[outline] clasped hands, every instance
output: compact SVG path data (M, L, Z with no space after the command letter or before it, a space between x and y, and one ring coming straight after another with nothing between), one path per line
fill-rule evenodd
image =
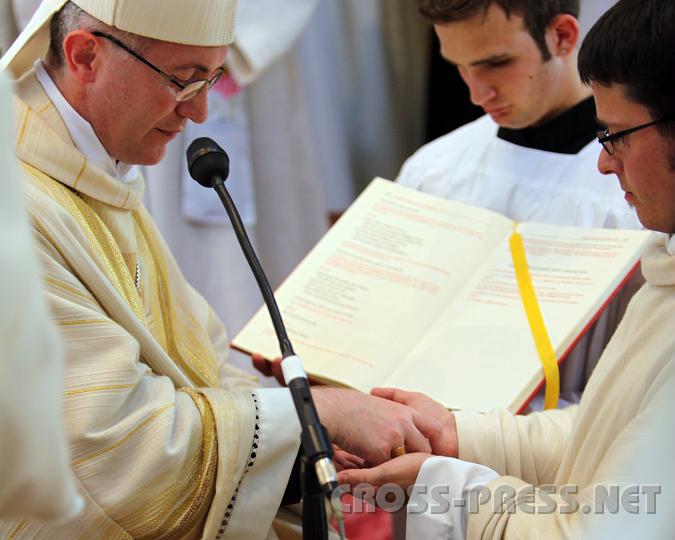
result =
M396 483L405 490L414 484L422 465L432 454L456 457L458 444L454 415L440 404L423 394L390 388L374 388L370 396L356 391L319 387L312 390L319 414L332 439L340 448L336 453L336 464L342 469L339 474L339 483L354 486L363 483L370 484L376 489L386 484ZM405 447L406 454L393 458L394 448Z
M374 388L370 395L354 390L314 386L312 393L320 418L336 446L335 461L340 471L339 476L340 483L354 486L361 483L368 483L376 489L385 484L394 483L406 489L415 482L423 462L432 455L457 457L458 446L454 415L443 406L423 394L390 388ZM253 357L255 367L267 375L274 375L282 381L279 361L267 362L257 355ZM403 449L407 453L395 458L396 449Z

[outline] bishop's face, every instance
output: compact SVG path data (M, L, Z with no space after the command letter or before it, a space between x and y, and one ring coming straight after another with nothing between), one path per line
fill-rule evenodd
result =
M613 152L611 156L602 148L597 162L600 172L604 174L615 174L625 195L626 201L635 208L641 223L648 229L671 234L675 233L675 141L673 137L662 134L658 126L653 126L634 132L613 142ZM646 107L633 101L627 97L626 88L619 84L604 86L594 82L591 86L596 103L598 119L608 128L610 134L645 124L654 120Z
M101 63L96 81L89 90L89 101L87 116L101 142L111 156L124 163L150 165L158 163L164 156L167 144L183 130L188 120L200 123L207 119L207 90L202 91L190 100L182 102L176 101L176 94L179 88L137 59L106 40L99 39L98 59ZM141 52L143 57L169 75L185 83L197 79L208 79L214 76L224 63L228 47L203 47L183 45L159 41L154 41Z
M567 106L567 96L561 93L570 85L560 83L567 75L560 58L555 55L547 61L543 60L541 51L526 28L522 17L513 13L509 16L494 2L483 16L482 12L466 20L434 25L441 44L441 54L448 61L458 67L459 72L470 91L471 102L483 108L500 126L517 129L537 125L563 112ZM553 29L548 29L546 36L549 49L553 51L556 42Z

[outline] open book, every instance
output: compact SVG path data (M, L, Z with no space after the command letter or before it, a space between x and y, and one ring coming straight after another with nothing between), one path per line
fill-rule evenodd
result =
M517 224L500 214L418 192L382 179L376 178L279 288L276 296L292 342L309 375L324 381L368 391L375 386L388 386L426 393L449 408L485 411L499 407L517 412L543 381L543 372L518 289L509 248L509 238ZM561 359L636 268L642 252L652 234L646 231L577 228L535 223L521 223L516 226L523 237L532 280L556 357ZM278 345L267 310L263 307L233 340L233 347L248 353L257 352L269 359L279 356Z

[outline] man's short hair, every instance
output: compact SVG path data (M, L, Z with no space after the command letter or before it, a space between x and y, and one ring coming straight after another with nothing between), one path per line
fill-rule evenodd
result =
M581 78L584 83L596 82L604 86L615 84L625 85L628 98L646 107L654 119L667 118L675 119L675 2L671 0L621 0L601 17L588 34L581 48L578 62ZM675 124L669 123L659 126L663 134L675 135Z
M557 15L564 14L569 14L578 19L580 8L580 0L419 0L419 13L434 24L443 24L465 20L481 13L485 15L492 4L497 4L504 12L509 19L512 13L523 17L525 26L540 50L544 61L548 61L552 56L545 39L545 33L548 26Z
M65 66L65 58L63 48L63 41L70 32L79 29L91 31L97 30L106 32L116 37L135 50L140 53L152 40L147 38L119 30L109 26L90 15L72 2L68 1L52 18L50 24L50 45L45 61L50 68L59 70ZM116 53L122 53L121 49L116 49Z

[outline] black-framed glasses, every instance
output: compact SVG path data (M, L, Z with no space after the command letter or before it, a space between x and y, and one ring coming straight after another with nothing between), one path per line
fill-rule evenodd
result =
M665 117L660 119L653 121L631 128L614 133L610 133L608 128L598 133L598 141L609 155L613 155L614 151L614 142L618 141L630 134L649 127L662 123L668 122L674 119L669 117Z
M104 32L98 31L94 31L91 35L104 38L110 41L121 48L153 70L167 80L178 87L179 89L175 96L177 101L182 102L190 100L206 87L210 88L214 86L218 81L226 72L225 68L221 67L219 72L214 75L211 79L199 79L187 82L183 82L166 73L154 65L121 41L115 37Z

